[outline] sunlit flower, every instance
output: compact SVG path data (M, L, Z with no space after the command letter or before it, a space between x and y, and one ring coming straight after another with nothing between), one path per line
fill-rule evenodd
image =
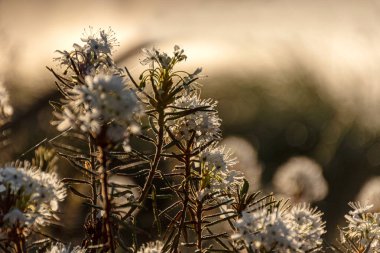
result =
M161 241L157 241L153 242L150 242L141 246L141 248L136 252L139 253L161 253L162 249L164 245Z
M198 198L201 199L209 193L214 192L227 190L237 185L242 183L243 179L243 174L231 169L237 163L236 158L232 156L232 153L223 146L214 146L209 147L199 154L199 159L200 167L201 187L201 191Z
M52 244L50 248L47 249L45 253L84 253L87 251L78 246L71 249L71 247L69 246L67 246L61 243L55 243L57 244Z
M210 171L213 170L217 170L224 171L238 163L236 157L233 157L232 154L230 150L226 150L225 146L215 146L208 148L200 154L200 159L205 165L206 169Z
M138 102L136 95L130 90L126 88L121 77L114 75L99 74L94 77L86 76L86 85L76 85L70 93L72 98L63 106L62 113L55 112L57 120L52 123L56 124L58 130L63 131L73 128L79 129L83 132L89 132L96 136L104 129L107 137L111 142L119 142L128 139L129 133L137 133L139 130L139 126L136 122L135 118L143 113L142 107Z
M8 227L16 226L28 228L34 226L44 226L50 223L52 220L57 219L55 213L58 209L58 203L64 200L66 196L66 191L63 184L60 181L55 173L49 173L43 172L25 162L15 166L11 165L0 168L0 202L5 204L0 206L0 219L5 224L0 230L1 233L5 232Z
M75 106L83 106L85 110L95 111L105 122L109 122L113 120L120 121L133 121L134 114L140 109L138 106L136 94L126 88L121 77L113 75L107 75L99 74L94 77L88 76L85 78L86 85L75 87L72 92Z
M322 244L322 234L326 233L325 228L325 223L321 217L324 214L315 208L311 208L309 204L302 203L292 207L286 215L293 228L297 234L298 241L301 242L300 249L304 252L308 252L311 250L321 246Z
M93 31L92 27L90 27L90 29L89 33L85 33L81 40L86 43L85 51L90 52L90 53L93 52L98 55L105 54L111 54L114 47L119 45L115 37L115 33L109 28L106 32L106 30L99 29L98 34L94 32Z
M279 168L274 176L273 183L276 191L287 196L292 198L293 201L300 202L312 202L321 200L325 198L328 192L328 185L323 176L321 167L316 163L308 158L304 157L295 157Z
M169 65L171 61L171 59L166 53L162 53L157 49L153 47L154 48L150 49L143 48L142 51L145 55L146 56L143 60L139 61L144 65L150 64L151 67L153 67L155 62L159 64L164 68L168 68Z
M372 205L367 205L363 206L359 203L348 203L352 209L345 217L348 223L348 225L342 229L342 235L341 239L342 243L345 243L345 240L348 239L355 243L359 250L369 248L366 252L375 253L380 252L380 213L376 213L370 212Z
M321 218L322 214L321 212L311 208L308 204L300 204L288 210L279 211L276 207L272 212L263 207L259 207L249 212L243 210L241 218L236 221L235 225L237 232L231 238L235 240L243 240L247 248L250 247L258 252L266 251L264 252L310 252L317 249L321 246L322 242L321 236L325 233L324 229L325 225Z
M112 58L111 59L113 48L118 45L117 41L114 36L114 32L110 29L106 30L101 29L96 32L90 27L90 31L85 33L81 40L86 44L80 45L75 43L73 46L73 50L69 51L63 50L65 51L56 50L62 56L54 58L61 66L66 68L64 74L69 70L74 73L83 76L90 75L94 75L102 72L115 73L119 72Z
M179 98L174 102L173 107L177 109L174 110L175 113L185 113L187 114L184 116L169 122L169 128L177 140L184 140L189 141L194 134L194 140L197 145L202 145L213 140L220 139L221 135L220 127L221 121L216 110L215 110L217 103L209 99L205 100L201 100L197 95L193 94L194 95L183 96ZM191 113L186 113L187 111L194 109L195 111Z
M221 143L226 146L226 148L230 149L236 157L239 162L234 166L235 170L243 172L246 180L250 183L250 190L258 190L260 186L262 168L258 161L257 152L251 144L246 140L242 138L232 136L234 137L228 137L224 139Z
M242 217L236 221L235 228L236 226L237 232L231 237L234 239L242 239L245 243L246 247L250 247L258 252L266 251L264 252L297 252L302 244L297 239L297 232L293 229L292 224L286 217L282 215L280 211L276 209L271 212L264 208L262 208L249 213L245 211L242 212Z
M145 58L140 61L142 65L146 65L149 64L151 68L153 68L155 62L159 66L165 69L169 69L173 67L176 63L184 60L187 58L184 54L184 50L179 48L181 47L177 46L174 46L174 52L172 57L168 56L166 53L162 52L154 47L151 49L144 48L142 51L145 56Z
M379 176L377 177L373 177L368 180L361 189L358 195L357 196L356 200L362 203L370 203L374 206L372 210L376 211L380 211L380 197L379 199L380 193L380 178Z

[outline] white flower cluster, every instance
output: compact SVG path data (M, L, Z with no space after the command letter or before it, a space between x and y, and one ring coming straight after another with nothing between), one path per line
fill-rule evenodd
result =
M267 209L263 209L250 213L246 212L242 212L242 217L236 222L236 226L238 233L233 236L233 239L243 238L247 246L255 250L260 250L264 249L269 252L272 248L276 247L277 252L291 252L296 250L299 246L297 241L295 232L290 225L280 213L277 209L272 212L268 212Z
M185 60L186 60L187 56L184 54L184 50L179 48L179 46L175 45L174 48L174 56L172 57L169 56L165 53L160 51L154 47L151 49L144 48L142 51L145 56L145 58L144 59L140 61L142 65L145 65L150 64L151 69L152 68L154 67L154 63L156 63L161 67L165 69L168 69L178 62Z
M201 200L208 192L216 192L226 190L243 182L243 174L230 168L237 163L236 157L232 157L230 150L226 150L224 146L211 146L206 149L200 154L201 182L201 191L199 197Z
M184 53L184 50L177 45L175 45L173 55L171 56L164 52L160 52L159 50L154 47L150 49L145 48L141 50L145 57L140 61L143 66L149 64L150 71L149 72L150 74L144 77L144 81L142 83L145 87L146 82L150 82L153 80L150 78L146 78L150 76L149 75L154 73L153 79L159 79L162 77L168 78L171 80L167 82L165 81L156 80L155 85L158 92L160 94L170 91L178 94L179 91L185 91L185 93L189 94L199 88L200 84L195 81L199 78L199 74L202 72L202 68L197 68L193 73L189 73L185 71L175 71L174 68L176 64L183 61L187 59L187 57ZM173 79L178 79L174 82Z
M72 249L71 248L70 246L67 246L61 243L58 243L51 245L52 246L48 249L47 249L45 253L85 253L86 251L87 250L80 248L82 247L77 246Z
M173 113L185 113L193 109L196 111L171 121L169 129L174 135L177 140L183 140L189 141L194 134L195 139L194 140L196 144L200 146L214 140L220 139L221 135L220 129L221 121L215 108L218 103L209 99L201 100L197 94L193 94L191 95L183 96L179 98L174 102L173 107L176 108ZM194 109L201 108L198 110Z
M304 157L293 157L285 164L279 168L274 176L273 184L277 192L292 198L293 201L298 202L312 202L321 200L325 198L328 192L328 185L323 176L321 167L316 163L308 158Z
M74 50L70 51L62 51L56 50L62 56L55 58L60 64L61 66L66 67L66 71L70 69L79 73L84 76L89 75L93 75L102 72L109 71L113 72L117 72L116 67L111 57L113 48L118 45L118 44L114 36L114 32L110 29L108 31L100 30L96 33L93 32L91 27L90 30L90 34L86 34L85 37L81 38L82 42L85 42L85 44L81 46L77 44L73 45Z
M0 203L9 203L0 207L0 217L3 223L7 225L2 229L16 225L29 227L37 225L44 226L50 223L51 219L57 219L54 213L58 210L58 203L64 200L66 196L66 191L63 184L59 180L56 173L45 173L33 167L26 163L21 166L7 166L0 169Z
M150 242L146 244L145 244L136 252L139 253L161 253L163 246L164 246L162 242L160 241L156 241L154 242Z
M343 244L347 238L356 243L360 249L364 249L368 248L367 252L372 253L376 253L380 252L380 213L374 213L369 211L372 207L372 205L361 206L360 203L349 203L350 207L354 210L349 211L348 215L344 215L348 223L348 226L343 228L341 239Z
M282 212L276 209L269 211L265 208L260 208L251 212L243 211L241 218L237 220L235 226L238 232L231 237L234 239L243 239L246 246L255 251L262 252L262 250L273 252L285 253L289 252L309 252L320 246L322 242L321 236L325 233L324 227L324 223L321 219L322 213L310 208L308 205L300 205L293 207L290 211Z
M234 157L232 157L232 154L230 150L226 150L225 146L211 146L213 147L209 147L204 151L202 152L200 156L201 162L205 163L204 164L204 168L209 171L218 170L222 171L226 171L229 167L233 166L237 163L237 159Z
M261 181L262 167L259 162L257 152L253 146L246 140L240 137L231 136L224 139L221 143L230 149L234 154L239 162L234 166L235 170L241 171L245 175L245 179L249 182L250 190L255 191L259 190L260 188Z
M13 108L10 104L9 100L9 96L8 92L5 88L1 80L0 81L0 124L3 124L7 122L12 115L13 113Z
M96 136L100 135L102 130L106 129L105 133L108 140L112 142L118 142L122 140L128 140L128 136L130 132L135 133L139 131L139 127L135 121L135 117L141 115L143 111L134 92L126 88L124 84L123 79L119 76L114 75L98 74L93 77L88 75L85 79L86 85L76 85L70 93L72 99L67 102L63 107L62 112L54 112L57 119L53 124L57 124L58 131L64 131L72 127L85 132L91 133Z
M298 240L301 242L301 246L298 248L303 252L307 252L318 247L322 245L322 240L321 236L326 233L325 226L325 222L322 221L322 217L323 213L315 208L311 208L309 204L300 203L291 208L287 216L287 217L292 225L294 231L296 231Z

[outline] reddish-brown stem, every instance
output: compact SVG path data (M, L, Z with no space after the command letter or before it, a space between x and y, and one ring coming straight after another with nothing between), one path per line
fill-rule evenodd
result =
M16 252L19 253L26 253L26 245L25 238L22 232L22 229L17 226L16 228L15 226L15 237L14 242L16 245Z
M202 201L197 200L196 220L196 224L197 242L197 249L200 251L198 252L202 252L202 205L203 205Z
M191 172L190 163L191 153L190 149L192 144L188 144L185 154L185 177L183 195L184 193L183 200L183 204L180 223L178 229L178 233L174 242L171 249L171 252L177 253L178 251L178 246L181 235L181 233L184 228L189 199L189 189L191 176Z
M105 235L106 243L108 246L111 253L115 253L114 239L113 237L111 219L111 203L108 194L108 183L107 164L107 160L106 155L103 148L100 145L98 148L99 155L98 153L98 159L101 165L100 174L101 189L102 191L103 205L104 215L103 215Z
M98 239L101 238L101 233L97 230L98 224L97 214L98 210L96 208L92 207L91 208L91 221L90 226L91 224L92 233L90 234L91 242L92 245L97 245L98 243ZM89 142L90 162L90 166L89 170L96 172L96 158L94 155L96 151L93 138L90 134L88 137ZM98 193L97 190L97 178L92 172L91 174L91 179L92 201L92 205L96 206L97 204ZM94 249L89 251L91 252L89 253L94 253L97 251Z
M95 157L94 158L95 151L93 139L90 135L89 137L89 143L90 159L91 167L90 169L95 172L96 172ZM96 180L97 182L95 175L91 173L91 179L92 197L92 205L97 205L97 197L98 197L97 193L97 189ZM97 209L92 207L92 218L93 222L95 222L97 217L96 218Z

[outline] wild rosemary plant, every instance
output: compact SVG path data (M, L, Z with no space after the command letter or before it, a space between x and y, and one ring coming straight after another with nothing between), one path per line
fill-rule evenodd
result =
M66 196L66 190L56 174L53 170L46 158L43 172L42 167L36 166L35 161L39 160L42 164L42 160L37 158L31 163L27 161L19 161L5 164L1 166L0 171L0 252L19 252L26 253L32 245L27 243L27 239L42 233L40 228L44 227L57 220L58 203L64 200ZM0 117L1 147L8 144L7 125L11 118L14 109L10 106L8 93L1 82L0 84Z
M339 228L340 232L340 238L336 241L338 241L338 245L332 247L335 252L372 253L380 252L380 213L375 212L371 212L373 205L363 205L359 203L355 203L351 202L349 205L351 209L345 217L347 224L344 228Z
M157 178L165 183L167 187L159 190L165 192L177 200L164 210L154 210L156 225L160 228L161 218L170 224L164 236L163 251L178 252L181 246L195 248L198 252L210 251L213 247L210 241L219 241L226 251L230 249L219 238L229 238L228 233L212 233L212 227L222 221L229 221L236 216L230 215L222 219L217 219L221 215L232 214L220 208L232 201L228 196L229 191L237 189L242 182L242 174L229 169L236 162L224 147L219 147L218 142L221 138L220 121L216 109L216 102L209 99L201 99L197 81L201 69L196 69L193 73L177 70L175 66L187 58L183 50L175 45L172 57L155 49L143 50L146 57L140 62L147 67L136 82L126 68L130 83L126 83L124 71L117 67L112 58L112 51L115 41L111 33L101 30L98 34L94 34L82 39L83 45L74 44L72 51L57 51L62 56L57 59L63 68L62 74L48 68L57 79L57 86L64 97L60 103L53 103L56 119L52 122L63 134L64 138L76 139L89 147L84 150L81 146L55 144L61 155L83 173L83 178L67 178L63 179L73 193L86 200L91 208L85 227L87 236L83 246L113 252L119 246L132 251L136 250L137 245L127 246L118 237L119 225L136 220L138 212L148 197L156 203L157 197L153 179ZM126 194L132 194L133 185L118 185L110 182L110 178L115 175L132 176L137 170L139 175L146 173L146 180L136 199L130 197L130 202L118 204L117 198ZM129 140L132 135L143 141L152 144L152 153L142 153L130 147ZM172 161L174 167L167 172L160 169L162 157ZM86 195L73 185L84 184L91 188L91 195ZM172 217L173 210L178 212ZM126 206L131 208L124 212Z
M369 213L370 207L351 203L353 209L346 217L349 225L341 229L342 236L337 246L326 246L322 239L325 229L322 213L306 203L292 205L273 196L250 191L249 185L242 172L232 169L238 161L227 148L221 145L221 120L218 115L216 101L201 98L200 86L197 82L202 69L189 72L178 69L181 63L187 59L184 51L175 45L173 54L169 55L154 48L143 50L144 58L140 61L146 69L135 79L126 68L119 68L113 59L113 50L118 44L111 30L92 31L70 50L57 51L58 70L47 68L56 77L56 85L62 95L62 100L51 103L54 109L53 123L61 133L49 142L54 146L55 152L40 146L36 151L32 162L18 161L0 167L0 251L21 253L30 252L64 253L128 252L141 253L168 252L172 253L187 252L205 253L210 252L241 252L256 253L319 252L327 250L338 252L380 252L380 232L379 213ZM59 220L59 204L66 198L66 189L83 200L88 212L83 223L85 235L81 246L72 246L70 242L63 243L43 232L43 227ZM150 235L153 241L144 244L140 238L141 230L138 226L142 210L149 210L154 220L152 226L158 232ZM59 180L56 171L56 154L68 161L81 174ZM0 88L0 123L5 124L12 112L8 104L8 94ZM121 183L115 179L122 177L145 180L141 185ZM130 233L126 235L121 232L126 228Z
M24 253L29 252L35 245L28 240L37 236L35 235L42 235L41 229L58 219L57 215L58 211L58 203L63 201L66 196L66 190L58 178L57 174L48 167L46 171L42 171L42 169L26 161L18 161L18 162L7 164L0 168L0 198L1 202L0 211L0 239L1 237L0 246L2 252L20 252Z

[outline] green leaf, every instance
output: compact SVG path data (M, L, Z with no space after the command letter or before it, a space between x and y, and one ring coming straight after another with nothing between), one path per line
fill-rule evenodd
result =
M243 179L244 181L243 185L240 190L240 194L239 192L241 198L243 198L247 195L249 188L249 182L245 179Z
M70 189L72 193L82 198L88 199L92 201L91 197L88 196L80 192L71 186L67 187Z
M157 225L158 234L161 235L161 230L162 232L161 226L161 222L159 217L159 213L157 205L157 196L156 189L154 185L152 185L152 203L154 219L154 224L158 224Z

